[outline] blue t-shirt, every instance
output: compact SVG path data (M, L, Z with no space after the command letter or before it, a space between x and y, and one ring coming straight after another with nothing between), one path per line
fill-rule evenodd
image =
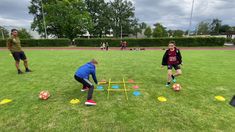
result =
M89 62L84 65L78 68L78 69L75 74L76 76L81 78L88 79L89 79L89 75L92 75L92 77L95 83L97 84L98 82L96 76L96 68L94 64L90 62Z

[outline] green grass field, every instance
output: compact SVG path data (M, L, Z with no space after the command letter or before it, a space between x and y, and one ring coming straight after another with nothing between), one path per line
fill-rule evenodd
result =
M17 75L14 65L14 61L7 51L0 51L0 100L6 98L13 99L13 102L4 105L0 105L0 131L59 131L63 132L70 131L90 131L94 132L109 131L121 132L132 131L188 131L234 131L235 125L235 108L227 104L235 93L235 51L182 51L184 64L182 68L183 75L176 80L183 86L181 92L175 92L171 89L165 87L166 77L166 68L160 69L161 59L164 51L143 51L139 52L135 51L114 51L104 52L100 51L56 50L26 50L25 52L29 59L30 67L34 72L29 74ZM99 80L112 78L113 81L121 81L123 77L127 80L132 78L137 82L143 82L140 87L142 95L138 97L133 96L131 91L128 95L130 101L126 101L124 92L111 92L109 101L107 98L107 93L96 91L94 94L94 100L98 102L96 107L88 107L84 106L87 94L80 92L81 85L73 79L75 69L92 58L96 58L100 63L97 67L97 76ZM42 101L38 99L38 93L43 90L49 90L52 96L46 101ZM73 106L69 102L72 98L77 98L81 100L81 104ZM226 102L219 102L214 100L215 95L221 95L226 98ZM165 96L169 101L162 103L157 101L157 96Z

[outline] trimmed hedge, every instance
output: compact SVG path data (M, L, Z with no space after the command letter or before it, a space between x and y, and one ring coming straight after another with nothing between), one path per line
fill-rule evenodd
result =
M21 42L21 46L24 47L60 47L69 46L70 42L70 40L68 39L22 39ZM6 47L6 40L0 40L0 47Z
M166 46L169 42L170 41L175 41L177 46L193 47L202 46L223 46L226 40L225 38L211 37L189 37L187 38L163 38L145 39L123 39L123 41L127 41L129 47L153 47ZM101 44L101 42L108 42L110 47L119 47L121 39L104 38L96 39L91 39L77 38L79 39L75 39L75 43L77 46L86 47L99 47Z
M6 40L0 39L0 47L6 47Z
M123 40L128 42L128 46L131 47L154 47L165 46L167 45L169 41L175 41L177 46L193 47L202 46L223 46L226 41L226 39L225 38L211 37L190 37L188 38L165 38L145 39L123 39ZM21 40L21 43L23 47L60 47L69 46L71 40L67 39L24 39L26 40ZM75 43L77 46L86 47L99 47L102 41L103 42L109 42L109 46L112 47L119 47L121 39L109 38L88 39L83 38L77 38L79 39L75 39ZM0 47L6 47L6 40L1 40L0 38ZM233 41L235 42L235 38Z
M229 43L233 43L234 40L231 38L226 38L226 42Z

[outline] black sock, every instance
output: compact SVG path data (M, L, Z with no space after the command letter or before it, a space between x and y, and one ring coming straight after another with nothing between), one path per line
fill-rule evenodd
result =
M175 79L175 76L173 75L171 75L172 79Z
M170 85L170 82L167 82L168 85Z
M30 69L26 68L25 67L26 71L30 71L28 70Z
M17 70L19 75L21 73L23 72L19 69Z

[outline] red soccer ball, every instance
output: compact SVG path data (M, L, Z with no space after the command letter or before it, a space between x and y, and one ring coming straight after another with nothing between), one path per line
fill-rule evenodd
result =
M47 91L41 91L39 94L39 99L46 100L50 97L50 93Z
M178 92L179 91L181 90L181 85L179 84L173 84L172 89L173 87L173 90Z

